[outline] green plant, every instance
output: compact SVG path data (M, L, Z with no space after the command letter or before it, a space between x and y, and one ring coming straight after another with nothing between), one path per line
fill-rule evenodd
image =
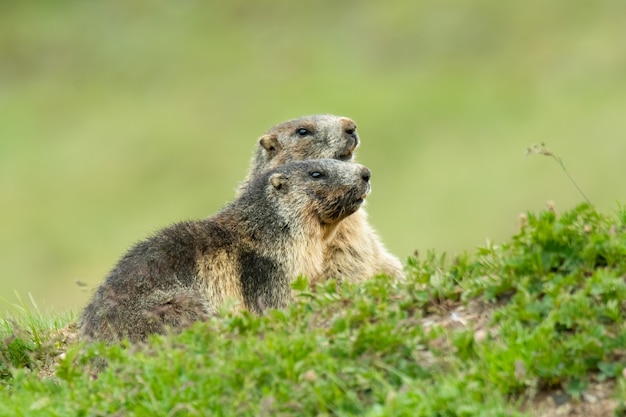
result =
M559 165L570 181L576 188L588 204L591 204L590 200L587 197L566 168L561 158L546 148L545 144L542 142L540 146L534 145L528 148L527 149L526 155L542 155L550 157L554 159Z
M580 402L591 383L616 380L614 396L622 405L626 400L624 381L626 333L626 216L622 207L612 216L601 214L588 204L583 204L558 216L551 207L539 213L525 213L519 232L502 245L489 245L451 259L430 252L423 261L416 256L407 262L408 279L396 283L381 275L361 285L338 285L333 281L312 287L301 277L293 285L297 301L284 310L270 311L261 317L248 313L233 314L226 312L175 335L154 336L144 345L67 344L49 376L41 375L46 349L34 342L34 333L42 340L53 340L49 320L36 321L37 332L25 331L17 343L6 349L14 360L4 366L11 371L0 390L0 415L192 415L199 414L225 415L521 416L520 404L532 401L535 394L558 388Z
M50 362L55 355L59 353L66 343L65 336L58 332L63 328L74 318L72 312L53 317L42 314L39 310L32 296L29 297L33 308L28 308L20 296L16 293L17 303L9 303L4 300L15 312L14 316L0 319L0 382L6 382L11 378L14 370L21 368L37 371Z

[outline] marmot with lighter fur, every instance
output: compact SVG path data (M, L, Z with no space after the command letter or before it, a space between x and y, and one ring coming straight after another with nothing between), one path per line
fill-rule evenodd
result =
M215 215L203 220L177 223L136 244L120 260L96 291L79 319L79 336L87 340L116 341L126 337L133 342L144 340L148 334L165 332L169 328L180 329L216 313L223 304L234 301L238 308L261 314L266 308L282 308L291 298L291 282L301 275L315 277L322 273L324 255L328 240L333 237L339 224L359 209L370 188L370 171L363 166L330 159L290 162L259 173L240 190L240 195Z
M238 193L244 188L248 182L268 168L276 167L295 160L330 158L345 161L353 161L355 152L360 143L356 123L349 118L332 115L312 115L286 121L272 127L258 139L247 176L241 184ZM387 251L380 238L368 221L366 211L362 208L341 223L325 251L324 271L321 276L322 279L334 278L351 282L361 282L375 275L382 273L398 278L404 277L403 266L399 259ZM312 280L319 278L310 276Z

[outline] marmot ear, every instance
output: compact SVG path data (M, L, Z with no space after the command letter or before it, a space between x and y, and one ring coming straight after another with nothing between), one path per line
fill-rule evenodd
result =
M280 144L279 144L277 136L274 134L265 134L259 138L259 143L265 150L269 152L273 152L277 150Z
M275 173L270 176L270 180L269 181L275 189L279 190L286 184L288 180L288 176L282 173Z

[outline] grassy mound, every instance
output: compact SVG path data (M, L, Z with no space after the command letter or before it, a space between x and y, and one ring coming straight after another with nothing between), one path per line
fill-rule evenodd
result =
M293 285L299 292L298 301L285 311L270 311L264 316L224 314L175 336L153 337L146 346L85 346L74 343L62 326L72 321L69 317L54 323L34 320L5 321L0 330L5 343L0 344L0 415L114 415L137 416L229 415L490 416L515 416L533 412L533 401L548 396L572 405L607 404L616 415L623 414L626 388L623 372L626 362L626 210L622 207L609 217L585 204L558 216L551 208L539 213L520 216L520 232L503 245L490 245L452 259L430 253L423 259L409 259L407 282L394 283L381 275L360 286L347 285L338 290L333 282L310 289L303 279ZM110 366L96 374L91 371L93 358L105 358ZM605 382L603 399L590 396L590 387ZM54 372L41 372L55 362Z

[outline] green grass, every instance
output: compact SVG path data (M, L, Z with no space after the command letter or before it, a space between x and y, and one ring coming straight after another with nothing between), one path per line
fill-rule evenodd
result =
M28 369L32 371L40 371L52 366L55 355L59 354L66 349L66 342L59 331L67 326L74 318L74 314L70 312L54 315L41 313L31 297L31 306L27 306L18 296L19 304L10 305L12 312L0 319L0 382L4 383L11 379L12 369Z
M622 207L607 215L584 203L559 215L551 208L521 215L519 232L500 245L489 245L451 259L433 252L409 260L407 281L397 284L382 276L361 285L347 285L339 291L333 282L310 289L304 279L293 284L299 294L297 302L284 311L270 311L264 316L224 314L174 336L156 336L144 347L69 344L53 378L42 378L37 369L48 354L35 339L44 340L53 324L28 315L22 324L2 327L2 387L0 393L0 415L31 416L74 415L78 416L119 415L137 416L210 415L457 416L522 416L521 406L537 394L560 388L576 403L591 382L616 381L612 396L623 411L626 400L626 385L622 370L626 367L626 280L626 209ZM105 358L110 365L95 376L92 363L95 358ZM487 321L477 320L478 313L486 313Z

